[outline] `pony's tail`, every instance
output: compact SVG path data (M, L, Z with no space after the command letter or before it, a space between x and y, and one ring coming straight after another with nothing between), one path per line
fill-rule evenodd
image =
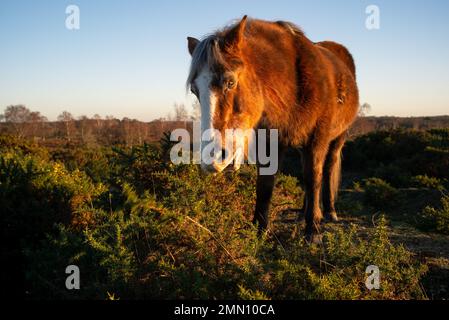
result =
M339 188L341 181L341 165L342 151L338 152L336 161L335 166L330 178L330 191L334 196L335 200L338 196Z

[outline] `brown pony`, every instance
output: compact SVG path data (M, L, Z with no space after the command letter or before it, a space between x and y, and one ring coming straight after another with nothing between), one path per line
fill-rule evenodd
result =
M279 131L279 158L288 146L301 147L304 174L305 196L306 239L313 242L320 241L320 224L322 217L320 202L321 192L325 219L338 221L334 205L339 185L341 153L348 128L355 119L359 106L354 61L347 49L338 43L328 41L315 43L309 40L299 28L292 23L280 21L276 22L249 19L245 16L240 22L206 37L202 41L188 37L188 47L192 60L188 82L192 92L198 97L201 105L201 130L215 129L221 132L227 129L273 128ZM257 181L257 197L254 221L262 231L268 227L268 211L274 185L274 175L259 175ZM224 167L212 166L220 172Z

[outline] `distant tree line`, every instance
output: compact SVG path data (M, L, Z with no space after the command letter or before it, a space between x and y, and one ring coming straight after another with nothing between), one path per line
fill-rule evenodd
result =
M184 104L175 104L173 113L151 122L144 122L126 117L120 120L112 116L103 117L97 114L92 117L84 115L75 118L70 112L64 111L57 117L57 121L50 121L39 112L29 110L25 105L11 105L5 108L4 114L0 114L0 134L8 134L23 138L29 138L41 143L64 142L75 144L96 145L106 145L117 144L132 145L158 141L162 137L164 132L168 132L178 128L185 128L192 131L192 120L195 120L195 111L190 114Z
M97 114L92 117L84 115L77 117L73 116L69 111L64 111L57 117L57 121L50 121L38 111L32 111L23 105L13 105L7 106L3 114L0 114L0 134L7 134L29 139L48 144L55 143L66 143L90 145L109 145L113 144L132 145L158 141L162 138L164 132L169 132L177 128L185 128L192 131L192 121L199 120L200 116L200 104L195 101L190 112L184 104L173 104L173 110L164 117L150 122L144 122L134 119L124 118L120 120L111 115L103 117ZM406 129L423 130L449 127L449 116L421 117L380 117L366 116L372 108L368 103L360 106L359 117L351 128L349 134L353 137L375 131L397 129L401 128Z
M445 115L445 116L415 117L391 117L387 116L377 117L371 116L359 117L351 127L349 133L351 137L359 136L370 132L384 130L393 130L400 129L424 131L425 130L432 129L449 128L449 116Z

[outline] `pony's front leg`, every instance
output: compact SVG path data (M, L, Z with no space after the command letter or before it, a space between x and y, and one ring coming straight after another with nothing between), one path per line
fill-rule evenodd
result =
M303 165L305 190L305 209L306 231L306 241L314 243L321 243L320 226L322 218L322 214L320 206L320 198L322 183L323 171L323 167L328 148L326 144L318 144L316 140L309 146L304 149Z
M280 168L287 149L285 145L281 144L276 144L276 149L270 148L269 138L267 141L267 149L271 157L270 164L263 165L257 160L257 174L256 197L256 205L253 223L258 225L259 234L263 232L267 229L269 222L269 209L274 187L276 175ZM272 166L273 164L278 168L273 174L264 174L260 169ZM259 153L260 141L257 139L257 150ZM273 157L273 152L277 153L277 157ZM272 161L277 161L277 164L271 162Z
M266 230L268 226L269 218L269 207L272 196L275 180L275 175L262 175L258 174L257 178L256 193L256 205L254 217L253 222L258 225L258 229L260 233Z

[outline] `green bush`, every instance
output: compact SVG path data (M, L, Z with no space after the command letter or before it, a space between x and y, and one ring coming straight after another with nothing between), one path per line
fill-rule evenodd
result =
M403 248L392 245L388 239L384 220L367 238L358 236L355 229L338 228L336 234L326 233L323 248L306 244L301 236L290 235L282 244L267 238L258 239L256 228L249 222L253 204L247 205L255 195L252 187L245 191L246 181L254 178L252 170L236 175L221 175L211 178L202 176L195 165L165 172L166 179L177 186L167 194L156 196L148 192L140 194L126 182L115 196L122 200L110 210L106 208L94 210L93 222L83 230L61 227L56 235L43 242L39 249L28 253L31 267L29 277L33 282L32 294L41 297L89 298L106 299L112 294L120 299L143 298L228 299L232 298L259 299L397 299L424 298L418 282L425 268L413 260L411 254ZM83 272L83 289L69 294L59 292L65 276L61 271L68 264L77 264ZM370 291L364 286L365 270L369 264L377 264L382 271L382 289ZM292 187L293 182L289 178L280 180L280 184ZM286 194L299 189L290 188L281 192ZM236 197L236 190L242 190L242 197Z
M379 178L370 178L364 180L364 189L365 191L364 200L366 204L375 208L383 210L392 208L398 205L398 191L388 183L383 180Z
M411 180L411 184L416 187L421 188L427 188L431 189L442 190L444 189L444 185L442 180L438 178L434 177L430 177L426 175L420 175L413 177Z
M197 165L173 165L165 161L163 148L146 144L129 148L112 148L96 158L91 149L78 155L53 150L47 153L38 147L26 148L9 142L0 147L0 199L2 207L2 233L21 245L13 248L16 259L24 261L8 260L12 268L19 264L26 281L24 290L31 299L175 299L405 299L424 299L419 282L425 270L403 246L393 245L388 238L386 222L381 220L377 227L363 232L355 227L336 226L334 231L325 233L322 247L306 244L302 238L303 226L298 227L299 232L284 232L280 238L272 232L261 238L251 221L255 202L255 167L243 166L240 172L205 176ZM303 194L296 178L280 174L277 181L272 205L274 213L285 206L298 205ZM389 202L396 190L379 179L368 179L363 187L371 204ZM65 267L76 264L81 270L81 290L65 290ZM381 269L381 290L368 290L365 286L365 268L373 263ZM99 158L99 166L93 163ZM101 166L108 167L102 173Z
M78 214L84 214L83 210L88 206L92 206L94 200L107 190L103 184L94 184L83 172L76 170L70 173L61 162L51 162L36 155L24 154L20 151L4 151L0 156L0 201L2 205L2 226L8 226L6 232L12 236L16 234L23 239L32 239L41 237L43 232L47 232L55 222L70 222L77 219Z
M344 150L344 159L343 164L344 168L353 171L358 171L366 177L377 177L386 181L396 187L407 187L409 182L409 178L420 175L424 175L441 179L449 179L449 146L448 129L434 129L426 131L418 131L398 129L399 130L381 131L376 131L357 137L353 140L346 143Z
M433 207L428 206L424 208L420 215L418 220L419 222L418 226L425 230L430 230L449 235L449 195L444 195L441 199L441 208L437 209Z
M324 247L309 246L301 238L292 238L281 246L265 239L259 240L255 229L242 217L227 214L213 224L204 212L195 218L162 207L149 195L140 197L129 187L124 187L123 194L128 204L121 209L110 213L103 211L96 211L96 224L82 232L60 227L58 236L47 239L38 251L28 252L32 267L29 276L34 285L32 293L40 297L91 298L106 299L110 292L122 299L143 298L229 299L238 297L248 299L405 299L424 297L418 282L425 271L425 267L414 261L410 253L401 246L395 246L388 240L385 220L380 220L378 227L366 238L359 237L354 226L350 229L338 228L336 233L325 233ZM62 289L65 275L62 271L69 264L79 265L83 275L83 289L70 293ZM369 290L365 287L366 267L375 264L381 269L381 290Z

